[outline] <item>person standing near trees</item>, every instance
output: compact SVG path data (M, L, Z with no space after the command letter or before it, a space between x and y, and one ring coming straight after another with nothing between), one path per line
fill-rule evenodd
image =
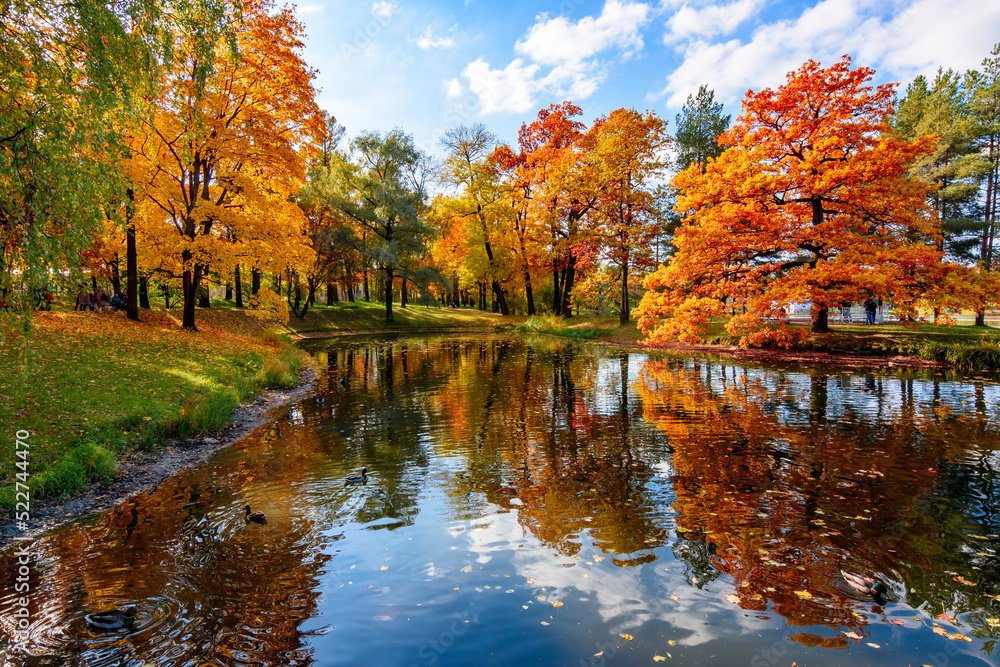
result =
M866 324L875 325L875 316L877 308L876 302L872 298L868 298L864 303L865 310L866 314Z

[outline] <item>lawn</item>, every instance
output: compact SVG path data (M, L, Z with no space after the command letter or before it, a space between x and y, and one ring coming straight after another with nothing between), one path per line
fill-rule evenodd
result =
M310 309L303 320L291 315L287 327L290 332L298 334L321 332L385 331L413 329L489 328L509 323L510 318L504 318L498 314L470 309L456 309L437 306L408 305L405 309L394 303L393 322L385 322L385 307L383 303L355 302L340 302L331 306L319 305Z
M65 312L36 313L33 332L21 342L8 335L7 345L0 350L0 394L9 398L0 407L0 413L11 434L3 443L4 462L13 461L13 434L21 429L30 432L30 464L32 496L37 497L76 493L91 483L112 478L118 457L132 449L158 447L164 440L214 430L228 423L237 405L266 386L291 385L303 356L294 347L241 313L230 311L198 311L198 334L181 330L173 314L161 311L141 311L142 323L131 322L121 313ZM0 474L0 507L12 506L14 466L4 465Z

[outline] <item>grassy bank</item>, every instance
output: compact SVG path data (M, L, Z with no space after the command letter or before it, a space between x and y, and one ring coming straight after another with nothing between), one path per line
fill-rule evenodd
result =
M238 404L264 388L293 385L305 356L283 336L267 330L240 312L212 310L198 312L199 333L184 332L170 313L142 311L140 324L128 321L122 313L58 312L36 314L35 329L27 340L26 353L16 341L0 350L0 394L9 398L0 405L0 416L9 429L2 446L5 464L0 471L0 508L13 507L17 468L7 463L14 461L15 431L28 431L30 485L33 499L76 493L96 482L106 482L114 476L119 459L134 450L156 448L170 438L184 438L218 429L229 423Z
M324 332L352 332L421 329L489 328L502 323L509 319L496 314L466 309L456 309L433 306L408 305L405 309L394 303L393 312L393 322L385 322L385 304L362 302L340 302L332 306L318 305L308 311L303 320L291 315L287 328L291 332L297 334Z
M811 334L798 349L808 351L876 355L903 355L943 363L967 371L1000 371L1000 329L990 327L917 325L913 327L891 324L869 326L857 324L853 325L831 325L831 332L824 334ZM620 327L617 317L599 317L585 316L564 320L550 316L529 317L514 328L524 333L541 333L576 339L607 340L622 343L639 343L644 338L633 322ZM739 339L725 331L724 321L715 322L703 340L710 345L736 345Z

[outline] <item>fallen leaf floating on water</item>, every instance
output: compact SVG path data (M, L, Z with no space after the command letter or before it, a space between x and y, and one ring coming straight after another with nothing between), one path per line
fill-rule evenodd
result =
M724 596L728 601L734 604L738 604L740 601L740 597L734 594L728 594Z
M380 566L380 570L384 571L389 569L388 566L382 565L384 566Z
M471 573L472 569L471 565L468 565L464 567L459 571L466 573Z
M658 662L667 660L666 659L666 657L654 654L653 658L654 662Z
M959 582L969 586L976 586L977 584L973 582L967 580L962 576L956 576L958 577L953 577L953 581Z
M552 606L555 607L559 607L563 606L564 603L558 600L552 602Z
M951 622L956 622L955 618L946 614L947 613L944 613L937 615L937 619L938 618Z
M851 631L842 631L843 634L852 639L857 639L859 640L863 638L863 636L855 632Z
M795 591L795 594L801 598L806 600L812 598L812 594L807 591L801 590L803 591Z
M672 646L676 645L676 641L674 640L668 640L668 644Z
M669 598L676 601L680 599L677 595L670 595Z
M633 636L627 633L620 633L619 636L627 641L631 642L633 640Z
M891 621L890 622L900 626L904 625L904 622L898 619L891 619Z
M881 648L881 646L877 644L869 642L866 642L867 645L874 648L879 649Z
M541 625L548 626L551 624L545 621L543 621L542 620Z

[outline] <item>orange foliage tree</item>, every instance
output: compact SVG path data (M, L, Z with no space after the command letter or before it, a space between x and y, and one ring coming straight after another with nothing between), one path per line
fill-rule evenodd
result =
M198 290L207 271L230 272L240 261L277 272L288 266L307 266L313 256L303 233L306 218L292 199L305 175L304 146L319 144L326 129L311 82L314 75L300 58L302 27L291 9L275 10L267 0L245 0L239 5L243 20L232 50L226 39L219 39L213 63L200 62L194 48L187 57L178 57L159 88L155 115L142 129L143 137L134 143L129 168L132 183L142 185L136 196L136 231L141 265L182 279L184 298L183 327L195 330L195 306ZM182 34L177 36L177 49L182 52L190 45ZM198 77L206 66L210 72L202 87Z
M891 135L887 121L893 110L894 84L868 86L874 71L865 67L854 69L846 56L828 69L811 60L789 75L785 86L746 94L740 119L719 140L727 149L704 170L699 165L678 174L673 182L680 192L677 210L686 216L674 240L677 251L669 266L658 269L644 282L648 291L636 311L641 329L653 341L674 337L697 342L713 316L724 316L727 304L734 310L726 328L741 337L741 345L759 344L770 335L787 342L796 336L781 323L788 305L810 301L813 333L828 330L828 309L846 301L856 302L874 295L891 297L900 317L914 316L919 299L935 286L957 278L960 268L943 264L935 246L940 227L926 207L928 184L907 177L908 166L934 149L934 137L905 141ZM777 333L765 326L768 319L780 321Z
M633 109L621 108L595 122L590 134L594 135L594 158L601 195L596 218L606 257L621 270L619 301L620 324L629 322L629 292L628 285L630 269L653 266L649 250L660 227L661 217L652 186L666 167L666 149L669 139L666 130L666 123L652 112L640 113Z

